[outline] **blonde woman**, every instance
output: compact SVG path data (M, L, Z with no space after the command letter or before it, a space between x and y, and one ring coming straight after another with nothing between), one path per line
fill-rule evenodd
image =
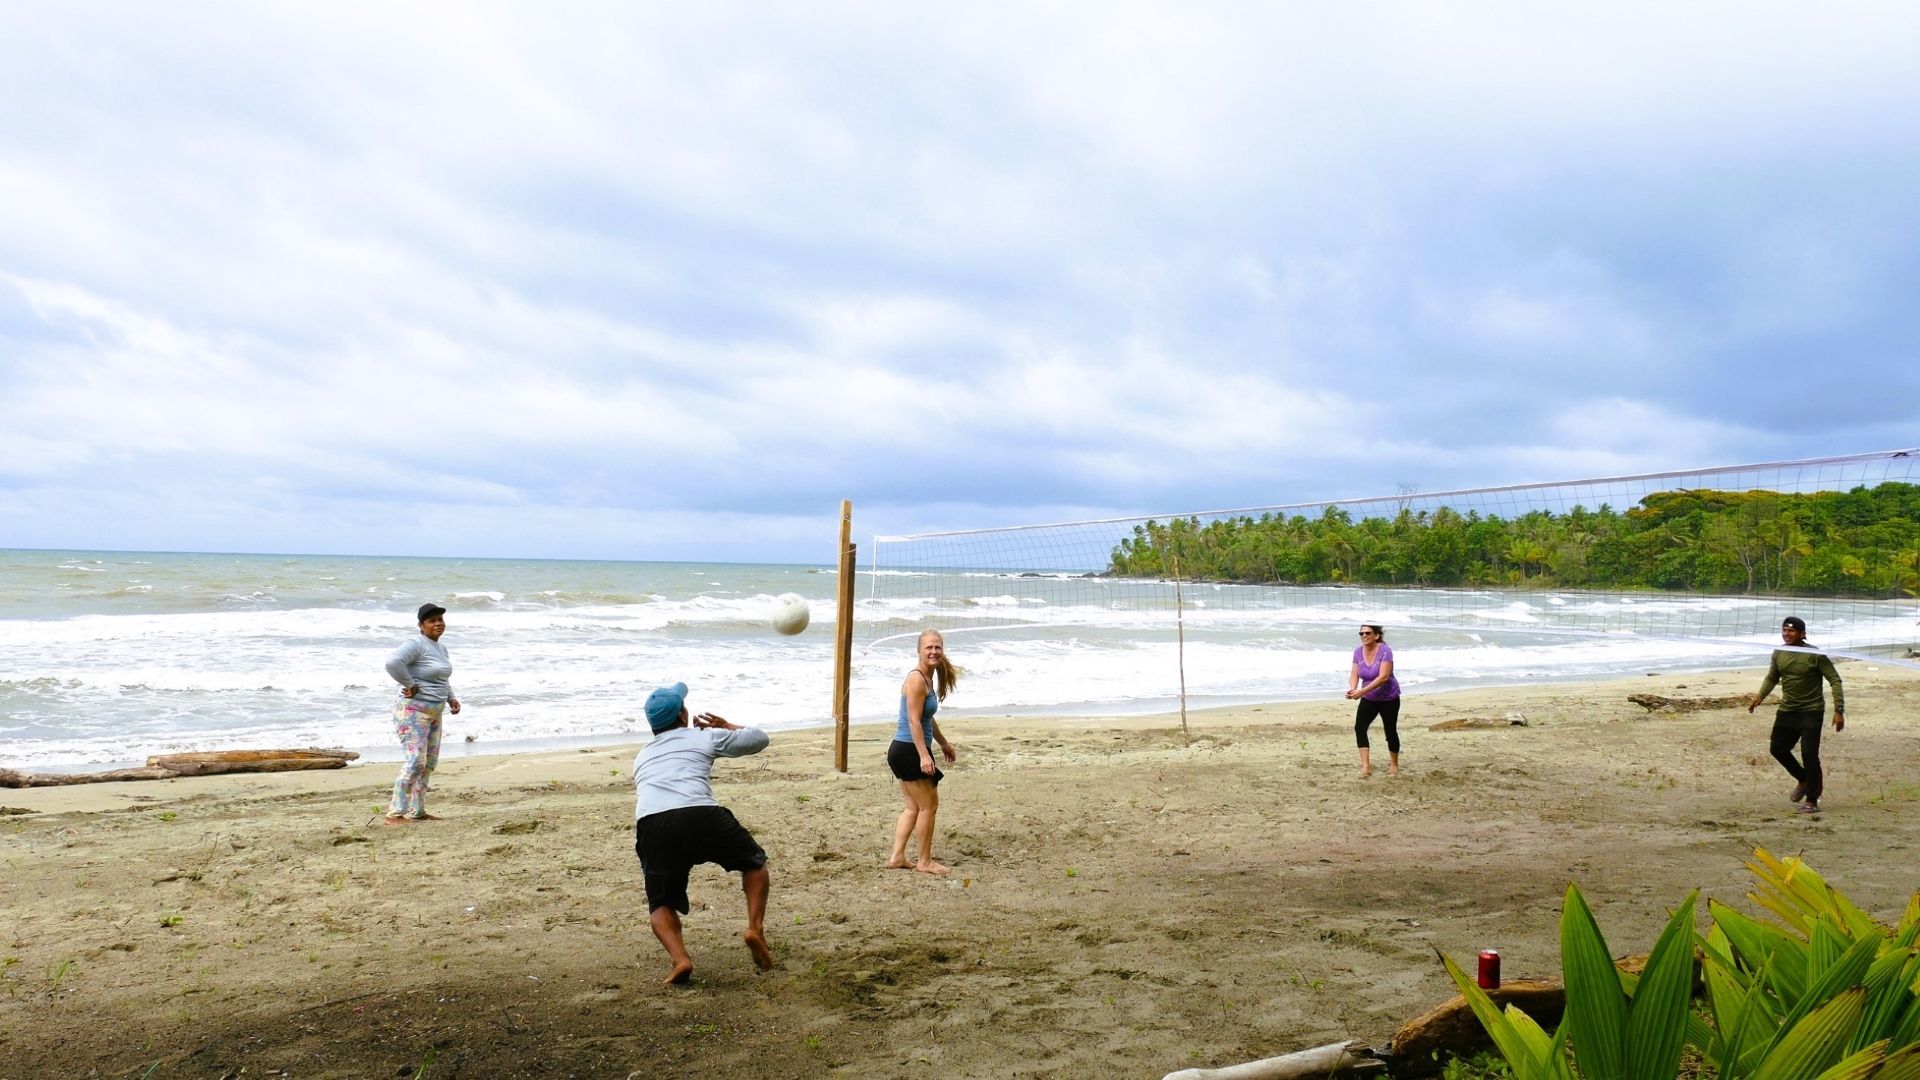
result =
M906 804L896 825L888 868L908 868L934 875L947 875L951 870L932 858L932 835L939 802L937 786L944 774L935 766L931 748L936 743L947 764L956 761L956 752L934 718L939 706L957 682L959 672L946 657L942 635L930 628L919 636L917 648L918 664L903 680L897 731L888 751L888 763L899 784ZM910 863L906 856L909 838L917 840L918 861Z

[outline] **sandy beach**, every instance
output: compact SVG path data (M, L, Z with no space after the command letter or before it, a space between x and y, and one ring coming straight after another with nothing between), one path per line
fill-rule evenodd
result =
M757 974L740 942L739 880L708 866L695 871L687 937L698 966L690 989L659 986L666 959L649 933L632 837L631 745L457 761L437 772L430 807L447 820L390 829L374 823L394 767L1 791L0 1077L987 1076L1157 1076L1181 1067L1232 1063L1353 1037L1381 1046L1400 1023L1451 994L1434 950L1465 960L1483 946L1501 949L1509 977L1557 972L1556 917L1566 883L1580 883L1617 953L1642 951L1688 888L1742 905L1751 848L1803 855L1871 912L1891 921L1913 891L1920 826L1920 672L1847 662L1848 729L1824 740L1829 790L1820 816L1796 816L1766 742L1772 707L1649 714L1627 694L1705 697L1753 691L1758 670L1532 686L1409 698L1402 721L1405 775L1357 780L1347 702L1287 703L1192 715L1186 744L1174 717L1052 720L941 716L962 757L945 783L936 854L955 868L948 880L880 868L900 797L883 761L886 728L856 728L849 776L833 773L829 731L780 733L767 753L719 766L715 788L771 853L773 972ZM1524 716L1526 726L1431 733L1432 722ZM746 724L754 720L695 688L696 704Z

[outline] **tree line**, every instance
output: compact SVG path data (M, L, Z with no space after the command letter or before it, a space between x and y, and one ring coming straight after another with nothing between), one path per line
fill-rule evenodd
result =
M1145 522L1113 549L1109 575L1253 583L1673 590L1721 594L1757 593L1871 597L1920 596L1920 486L1901 481L1840 492L1678 490L1649 494L1629 509L1575 507L1561 514L1539 509L1509 518L1444 507L1355 520L1345 509L1329 506L1316 517L1267 514L1201 522L1196 518Z

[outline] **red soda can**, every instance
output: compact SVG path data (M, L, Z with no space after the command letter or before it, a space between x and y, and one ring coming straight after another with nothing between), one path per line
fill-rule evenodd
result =
M1497 950L1487 949L1479 952L1477 978L1478 987L1488 990L1497 989L1500 984L1500 955Z

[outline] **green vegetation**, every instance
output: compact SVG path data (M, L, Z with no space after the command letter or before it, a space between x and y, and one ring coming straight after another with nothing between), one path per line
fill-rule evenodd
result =
M1569 886L1561 924L1561 952L1566 995L1563 1021L1551 1036L1516 1006L1501 1009L1448 957L1442 960L1517 1080L1667 1080L1676 1076L1689 1046L1700 1058L1699 1067L1725 1080L1920 1080L1920 893L1915 893L1896 929L1876 922L1798 859L1779 860L1759 849L1749 866L1760 887L1750 896L1778 922L1761 922L1714 902L1709 904L1710 931L1702 938L1694 926L1695 893L1688 896L1669 920L1638 977L1619 970L1578 888ZM1691 1011L1697 952L1706 992L1704 1016Z
M46 972L46 988L50 991L57 990L68 974L72 971L75 961L70 956L55 963L50 963Z
M1481 1053L1468 1058L1454 1058L1443 1063L1439 1075L1441 1080L1507 1080L1512 1075L1504 1060L1494 1053Z
M1713 593L1765 593L1875 597L1920 596L1920 485L1889 481L1870 488L1804 494L1686 490L1650 494L1625 512L1577 507L1563 513L1532 511L1510 519L1447 508L1354 520L1346 510L1330 506L1319 517L1262 515L1201 523L1193 518L1141 524L1112 551L1109 573L1125 577L1179 576L1192 580L1262 583L1685 590Z

